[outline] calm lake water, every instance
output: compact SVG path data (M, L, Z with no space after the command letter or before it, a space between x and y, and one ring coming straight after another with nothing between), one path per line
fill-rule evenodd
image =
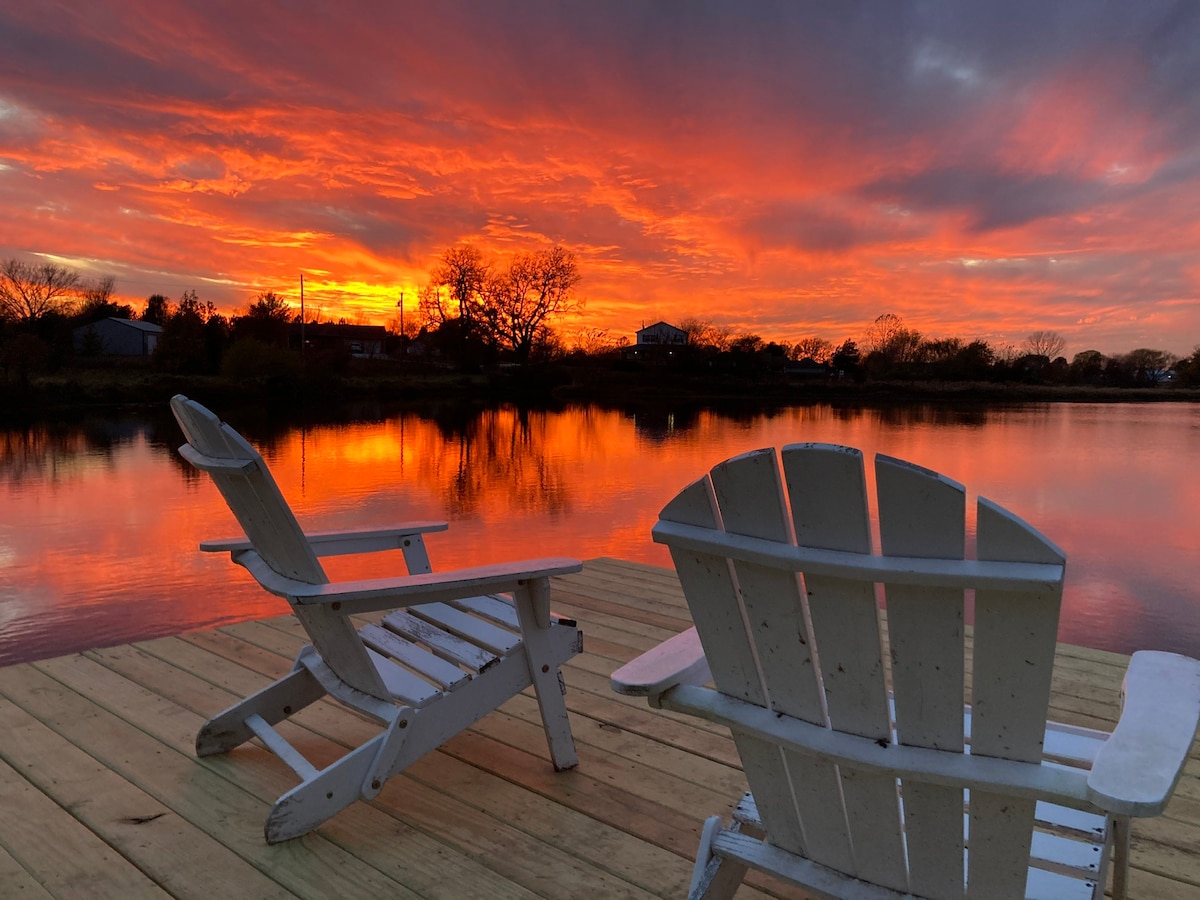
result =
M509 408L428 418L413 414L300 428L281 428L228 416L260 448L306 529L339 529L417 519L449 519L452 529L429 540L434 566L441 569L536 556L616 557L669 566L669 556L649 538L658 510L676 491L718 461L741 451L799 441L840 443L911 460L966 484L970 522L978 493L1026 518L1068 552L1067 584L1060 639L1123 652L1155 647L1200 656L1200 404L1031 404L968 410L929 405L882 409L844 409L821 405L733 417L707 411L631 415L591 407L527 413ZM224 554L199 554L197 542L238 531L215 489L174 454L181 437L169 415L0 430L0 664L282 613L287 604L262 592ZM393 574L400 559L349 557L329 561L332 576Z

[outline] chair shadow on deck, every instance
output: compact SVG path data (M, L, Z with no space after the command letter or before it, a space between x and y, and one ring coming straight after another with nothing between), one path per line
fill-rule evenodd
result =
M299 653L291 673L209 720L196 738L198 756L225 753L255 736L295 772L302 782L275 802L265 825L266 841L274 843L303 835L354 801L376 797L386 780L531 685L535 690L554 768L560 771L578 765L564 698L560 665L582 650L582 635L575 623L550 612L550 577L581 571L578 559L550 558L433 573L423 535L447 529L444 522L415 522L352 532L304 533L256 449L207 409L179 394L170 404L187 442L178 449L187 461L209 474L245 533L241 537L203 542L202 551L226 551L268 591L287 599L312 642ZM273 726L327 695L381 724L381 733L319 771ZM318 560L322 556L401 550L408 574L390 578L331 583ZM350 616L387 611L379 623L356 628Z
M614 672L615 691L647 697L651 706L701 717L730 727L750 786L727 828L717 816L705 822L690 889L693 897L731 897L749 868L760 869L828 897L1103 897L1111 867L1113 897L1126 896L1130 817L1160 815L1177 783L1200 720L1200 662L1171 653L1136 652L1125 676L1121 717L1113 734L1046 722L1065 567L1062 551L1019 518L982 497L977 503L977 555L966 560L966 497L964 487L927 469L878 455L875 478L881 552L873 553L865 471L861 452L832 445L799 444L747 453L719 464L667 503L652 534L669 548L695 625ZM973 651L967 653L963 607L974 599ZM886 597L886 629L881 627L877 590Z

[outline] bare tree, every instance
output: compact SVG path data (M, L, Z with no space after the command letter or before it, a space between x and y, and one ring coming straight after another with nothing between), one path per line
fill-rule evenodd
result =
M584 326L575 333L573 349L588 356L596 356L611 352L629 343L627 335L612 335L608 330L589 326Z
M1062 355L1066 345L1066 340L1057 331L1047 331L1039 330L1028 335L1024 343L1024 347L1030 355L1043 356L1052 361Z
M1022 355L1020 349L1014 344L1007 342L999 345L995 348L995 357L998 362L1011 367Z
M447 350L457 356L460 367L468 370L478 363L482 354L495 343L486 312L483 293L491 267L478 249L470 244L463 244L444 251L432 274L431 283L422 293L420 307L422 314L437 327L439 340ZM449 296L443 300L440 288L448 288Z
M511 350L520 362L526 362L549 318L575 308L573 290L581 278L573 252L557 246L549 250L516 254L506 272L489 277L484 287L485 313L497 338Z
M78 311L80 321L86 323L96 322L110 317L115 318L131 319L135 316L131 305L117 303L113 298L115 294L115 278L110 275L82 284L79 293L83 301Z
M877 317L868 329L866 342L870 352L885 352L888 347L895 339L899 332L904 330L903 319L894 313L885 313Z
M110 303L115 292L115 276L108 275L86 283L82 286L80 293L85 306L104 306Z
M438 327L457 318L450 302L437 285L430 283L421 287L418 294L418 316L422 322Z
M0 317L21 323L35 323L52 312L68 313L73 305L79 280L79 272L51 263L36 263L10 258L0 265Z
M434 286L448 288L451 300L457 303L457 314L465 333L470 333L480 317L482 302L482 293L490 268L479 249L465 244L447 249L441 257L441 264L434 270L432 282ZM444 316L443 322L449 318Z
M688 346L699 347L707 347L722 352L728 351L734 338L734 332L731 326L716 324L709 320L702 320L694 318L689 318L681 321L678 327L686 333Z
M818 363L824 364L830 361L834 353L834 346L830 340L814 336L810 336L802 339L792 346L789 356L798 361L808 359Z
M895 364L919 362L922 341L920 333L916 330L907 328L900 317L894 314L888 313L878 316L868 331L868 343L873 353L879 353L888 363Z

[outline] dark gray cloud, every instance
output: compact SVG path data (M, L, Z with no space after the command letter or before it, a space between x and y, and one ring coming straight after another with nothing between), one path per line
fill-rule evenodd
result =
M1055 218L1120 200L1131 192L1127 187L1082 179L1068 175L1035 175L954 168L927 170L908 177L891 177L867 185L861 190L864 197L895 203L918 211L962 213L969 218L969 229L976 231L1017 227L1045 218Z

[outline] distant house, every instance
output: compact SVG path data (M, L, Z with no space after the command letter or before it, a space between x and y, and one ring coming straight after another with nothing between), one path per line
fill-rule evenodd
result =
M332 351L343 350L358 358L373 358L383 356L387 333L385 326L323 323L308 323L303 326L304 343L307 349L321 351ZM293 346L300 346L301 325L293 324L291 332Z
M661 321L637 330L635 344L623 347L621 353L624 360L659 366L667 365L677 361L675 351L684 348L687 343L687 333L681 329Z
M681 329L661 321L644 327L636 332L636 345L683 346L687 344L687 333Z
M77 353L86 354L126 356L150 356L154 351L164 328L155 324L138 320L110 317L73 329L73 344Z

